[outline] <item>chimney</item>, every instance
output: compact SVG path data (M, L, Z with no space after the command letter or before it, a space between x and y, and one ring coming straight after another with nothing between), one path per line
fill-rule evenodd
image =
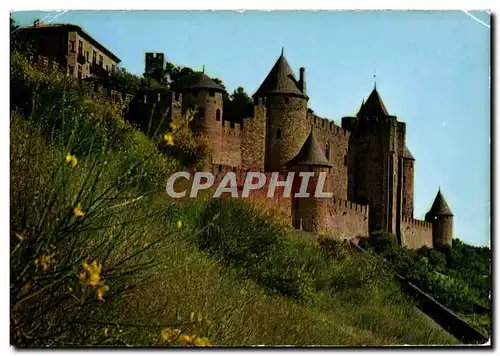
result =
M304 95L305 93L306 95L306 91L305 74L305 69L304 67L300 67L300 74L299 81L300 87Z

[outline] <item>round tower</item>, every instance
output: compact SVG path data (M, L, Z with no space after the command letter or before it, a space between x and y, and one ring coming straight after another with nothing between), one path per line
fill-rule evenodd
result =
M295 172L294 183L292 191L292 223L295 228L310 232L320 233L327 230L326 219L328 214L327 199L315 196L316 188L320 177L320 173L325 172L324 176L327 179L329 171L332 166L328 161L312 130L303 144L297 155L289 161L286 165L291 172ZM304 178L300 176L300 172L308 172L312 175L308 180L308 184L302 187L302 182ZM326 180L323 185L327 186Z
M452 246L453 230L453 215L439 188L435 199L431 208L425 217L425 220L432 223L432 227L433 243L434 247Z
M223 98L224 88L203 73L195 73L181 78L176 84L172 86L173 91L177 93L182 93L182 113L187 113L188 109L196 111L193 121L191 121L191 127L193 131L205 133L208 137L211 144L212 152L212 162L216 163L221 162L221 150L223 126L222 122L223 108Z
M300 74L300 78L297 82L289 65L282 52L277 61L259 88L254 95L255 103L260 97L266 104L267 113L266 134L266 162L265 167L266 171L282 171L287 162L297 155L309 132L309 127L307 121L307 106L308 98L306 94L305 75L305 69L301 67Z
M414 196L414 166L415 160L413 156L407 146L405 144L404 151L402 158L403 160L403 171L402 204L402 214L406 217L413 218Z

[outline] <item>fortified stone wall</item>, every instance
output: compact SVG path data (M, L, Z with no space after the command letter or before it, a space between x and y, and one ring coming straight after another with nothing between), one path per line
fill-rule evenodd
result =
M402 208L402 212L403 216L413 217L414 197L414 167L415 161L410 159L403 159L403 175Z
M361 205L336 197L330 198L320 198L315 200L309 199L301 202L301 211L306 211L307 215L302 217L302 226L311 228L319 234L326 235L339 239L346 239L361 236L365 236L369 235L368 224L369 209L367 205Z
M128 105L132 101L134 96L131 94L124 93L113 89L106 88L100 84L96 84L84 81L82 81L80 85L84 92L90 97L95 100L122 103Z
M259 103L254 106L254 113L253 118L246 118L243 122L241 153L242 166L249 169L254 169L262 172L264 169L266 150L266 119L267 111L265 105L262 104L262 99L260 99Z
M240 167L242 162L241 147L241 143L243 134L240 124L228 121L223 121L222 136L220 152L221 152L221 159L220 164L233 167ZM213 163L219 163L218 161Z
M414 219L406 217L403 217L401 223L401 244L405 247L411 249L417 249L424 246L431 248L433 247L432 223L422 220Z
M274 191L275 193L271 198L267 197L271 175L271 173L265 173L266 179L266 184L261 188L249 191L248 199L255 201L258 200L265 203L271 209L276 211L291 222L291 197L284 197L284 187L277 186ZM215 176L214 185L216 188L228 171L229 172L234 172L236 177L238 188L238 196L241 197L243 190L243 186L247 174L250 170L221 165L211 165L211 173ZM221 195L222 198L231 198L231 194L229 193ZM284 181L286 176L280 175L277 181ZM256 179L254 179L253 183L256 183Z
M348 199L348 161L347 157L349 148L350 132L342 127L336 125L327 119L318 116L311 112L308 112L308 121L310 126L313 130L326 157L332 166L329 172L329 177L327 187L332 194L343 199Z

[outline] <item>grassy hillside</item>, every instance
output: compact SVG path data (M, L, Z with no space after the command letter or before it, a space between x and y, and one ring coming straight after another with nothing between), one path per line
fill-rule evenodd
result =
M448 344L457 342L416 311L394 282L390 271L339 242L306 240L296 235L271 215L242 201L215 201L207 199L172 201L162 193L168 175L182 167L183 148L192 153L195 137L179 131L171 133L176 150L169 150L170 156L159 152L165 144L160 138L150 140L125 122L120 107L94 102L86 98L72 79L60 73L34 68L21 56L14 53L11 64L12 73L10 242L11 246L11 343L16 346L105 345L131 346L204 345L341 345Z

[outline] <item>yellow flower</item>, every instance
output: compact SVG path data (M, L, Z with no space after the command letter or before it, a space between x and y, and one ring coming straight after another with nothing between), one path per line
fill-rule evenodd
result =
M107 337L108 335L108 330L110 330L106 327L105 329L104 327L104 336Z
M82 208L81 203L78 203L76 207L73 210L74 215L78 217L82 217L85 216L85 212L81 210L83 209Z
M206 346L210 346L210 344L208 338L204 337L203 338L199 338L197 337L194 341L194 345L197 346L202 346L200 347Z
M180 219L177 223L177 227L178 229L182 228L183 224L181 220Z
M93 261L92 264L88 265L85 261L82 265L83 269L84 270L79 273L78 278L85 283L90 286L99 286L100 284L102 266L95 261Z
M104 294L109 291L109 286L103 285L105 284L100 284L97 288L97 298L102 301L103 299Z
M191 311L190 317L190 321L193 322L194 320L195 314L194 310L192 313Z
M73 168L77 166L78 161L76 157L76 156L69 154L66 157L66 162L72 166Z
M53 261L53 257L56 255L53 253L49 253L48 249L47 251L46 249L39 257L35 259L35 263L38 267L38 265L42 266L44 271L48 270L50 266L50 265Z
M173 122L171 123L170 124L170 128L174 131L177 127L177 125Z
M182 335L179 340L180 343L183 344L183 345L192 343L195 340L196 336L197 335L192 335L190 336L186 335Z
M164 135L164 138L167 144L168 145L172 146L174 145L173 136L171 133L168 133Z
M170 328L163 329L161 333L161 335L162 339L171 343L174 342L180 333L181 332L179 329L175 329L168 327Z

